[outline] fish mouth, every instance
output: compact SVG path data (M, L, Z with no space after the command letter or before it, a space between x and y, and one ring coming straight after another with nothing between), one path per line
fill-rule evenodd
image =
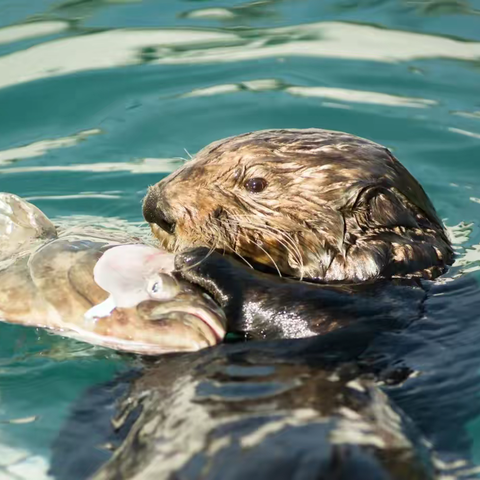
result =
M150 316L150 321L160 321L166 318L173 318L180 319L184 316L191 320L193 318L201 321L204 326L208 327L217 342L222 341L226 332L226 318L224 312L220 308L215 305L207 305L202 302L196 301L194 302L180 301L168 303L159 303L151 308Z
M141 303L136 308L138 316L144 328L148 330L148 341L149 347L144 349L144 353L153 355L160 353L197 351L201 349L214 346L222 341L226 333L226 318L224 312L214 304L213 300L201 298L193 301L188 296L185 300L180 299L168 302L161 302L149 300Z
M97 319L92 330L83 328L73 328L69 324L61 335L68 336L94 344L126 352L149 356L154 356L172 353L187 352L195 352L202 349L215 346L222 341L226 333L226 319L223 311L218 308L204 305L201 301L178 304L174 302L162 303L151 299L140 303L136 308L115 308L109 316Z

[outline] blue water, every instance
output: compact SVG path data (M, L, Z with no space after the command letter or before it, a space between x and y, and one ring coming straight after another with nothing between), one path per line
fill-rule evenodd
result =
M399 404L417 422L445 462L462 459L480 464L480 292L473 281L480 277L480 0L266 0L253 2L156 0L0 0L0 191L9 191L29 199L53 218L73 217L78 221L113 222L112 218L141 223L141 201L146 189L210 141L255 129L283 127L319 127L346 131L375 140L391 148L425 188L451 232L458 254L457 263L448 275L455 285L433 301L425 319L402 334L401 341L387 337L384 341L406 346L398 355L421 374L391 392ZM0 473L28 479L29 468L46 472L54 439L70 408L89 386L102 382L131 366L135 359L24 328L0 325L0 459Z

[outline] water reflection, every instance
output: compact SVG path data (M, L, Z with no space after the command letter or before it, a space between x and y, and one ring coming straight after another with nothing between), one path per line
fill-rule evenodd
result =
M283 91L291 95L310 98L320 98L345 102L401 107L421 108L425 108L438 105L437 101L428 99L409 97L389 94L371 91L365 91L349 89L326 87L310 87L292 86L275 79L257 79L259 80L246 81L235 84L221 84L199 89L195 89L179 96L184 98L195 97L201 97L235 93L247 91L253 92L270 91ZM451 131L459 130L452 128Z
M480 134L472 132L457 128L452 127L448 127L448 130L452 132L456 133L470 137L480 139Z
M216 95L227 94L244 91L256 92L265 91L284 90L288 87L286 84L275 79L259 79L257 80L246 81L234 84L223 84L215 85L210 87L193 89L189 92L179 95L183 98L196 97L212 96Z
M154 46L158 55L170 55L173 49L181 47L187 50L214 44L227 44L238 40L236 35L217 32L200 31L150 30L115 30L93 34L56 40L35 46L29 49L11 54L0 58L0 70L3 74L0 78L0 88L48 77L64 75L90 70L103 69L144 63L143 56L143 50Z
M99 129L89 129L67 137L59 138L55 139L38 141L28 145L11 149L0 151L0 165L3 165L11 163L21 159L36 157L44 155L50 150L74 146L75 145L93 135L97 135L103 132Z
M480 119L480 111L474 111L470 112L466 111L455 111L451 114L468 118L479 119Z
M67 0L58 3L55 5L44 14L45 17L66 17L71 20L80 21L84 20L94 15L97 11L110 5L118 4L137 3L141 2L143 0Z
M204 18L224 20L229 20L236 19L237 16L232 9L224 8L206 8L204 9L192 10L184 13L182 16L186 18L196 18L200 19Z
M476 8L467 0L403 0L404 5L408 8L414 9L417 13L425 15L453 15L451 14L460 15L470 15L474 14L476 15L480 14L480 9Z
M13 167L0 169L0 174L26 173L39 172L47 173L50 172L94 172L98 173L113 172L127 172L135 174L154 173L169 173L180 166L184 160L178 159L145 158L134 162L103 162L88 164L35 166L21 167Z
M0 474L3 478L13 480L29 480L34 478L37 480L52 480L48 474L49 466L49 462L43 457L36 455L32 455L32 452L19 448L9 447L5 444L9 440L0 438L0 453L2 460L0 467Z
M250 31L244 34L237 34L245 42L240 46L210 48L206 49L198 48L192 51L170 56L159 55L158 63L170 63L229 62L264 58L293 56L308 57L326 57L357 60L369 60L381 62L391 62L430 58L453 58L467 60L480 59L480 42L464 42L438 36L402 31L388 30L367 25L340 23L342 22L320 22L287 27Z
M378 105L404 107L419 108L426 108L438 104L436 101L427 99L408 97L403 97L395 95L369 91L351 90L347 89L323 87L289 87L286 92L296 95L307 97L315 97L339 100L348 102L374 104Z
M5 44L12 43L23 40L50 35L58 34L66 31L69 27L69 23L61 21L46 21L42 22L36 22L5 27L0 29L0 45Z
M180 15L182 17L192 19L212 19L229 22L234 21L237 23L252 20L257 20L265 18L272 19L278 18L278 13L272 8L278 0L263 0L261 1L253 1L239 4L229 7L214 7L194 9L185 12Z
M289 56L306 57L318 57L383 62L388 63L431 58L448 58L466 60L480 59L480 42L466 42L444 37L401 31L381 29L373 26L335 22L320 22L289 27L260 29L234 33L217 30L169 29L136 30L132 29L108 31L75 37L59 39L35 46L27 50L0 57L0 88L48 77L70 74L89 70L104 69L145 63L178 64L232 62L268 58L284 58Z
M78 194L64 195L37 195L24 198L29 201L42 200L69 200L76 199L80 200L83 198L109 199L116 199L121 198L122 191L115 191L111 192L79 192Z
M468 15L480 13L480 10L473 6L471 1L467 0L399 0L397 8L410 12L414 12L418 15L440 16L441 15ZM357 10L360 8L367 8L392 3L387 0L341 0L336 4L336 9L341 10Z

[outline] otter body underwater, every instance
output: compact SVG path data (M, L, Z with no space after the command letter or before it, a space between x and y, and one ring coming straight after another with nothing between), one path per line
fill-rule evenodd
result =
M148 480L243 480L247 479L276 480L434 480L438 472L431 449L413 424L356 364L367 344L367 336L361 334L344 335L345 329L330 334L306 339L226 344L189 354L166 355L147 366L136 379L121 379L89 391L75 407L54 445L51 473L57 480L108 480L125 479ZM81 430L75 436L70 433L80 425ZM113 446L113 453L105 450L105 445ZM127 391L120 399L114 393ZM89 422L84 422L87 411Z

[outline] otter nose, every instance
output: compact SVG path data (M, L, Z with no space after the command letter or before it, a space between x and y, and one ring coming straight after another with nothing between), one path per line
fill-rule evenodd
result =
M144 200L143 207L143 216L148 223L153 223L157 225L169 234L173 234L176 225L174 220L170 218L167 213L168 207L163 197L154 190L152 188L148 193Z

